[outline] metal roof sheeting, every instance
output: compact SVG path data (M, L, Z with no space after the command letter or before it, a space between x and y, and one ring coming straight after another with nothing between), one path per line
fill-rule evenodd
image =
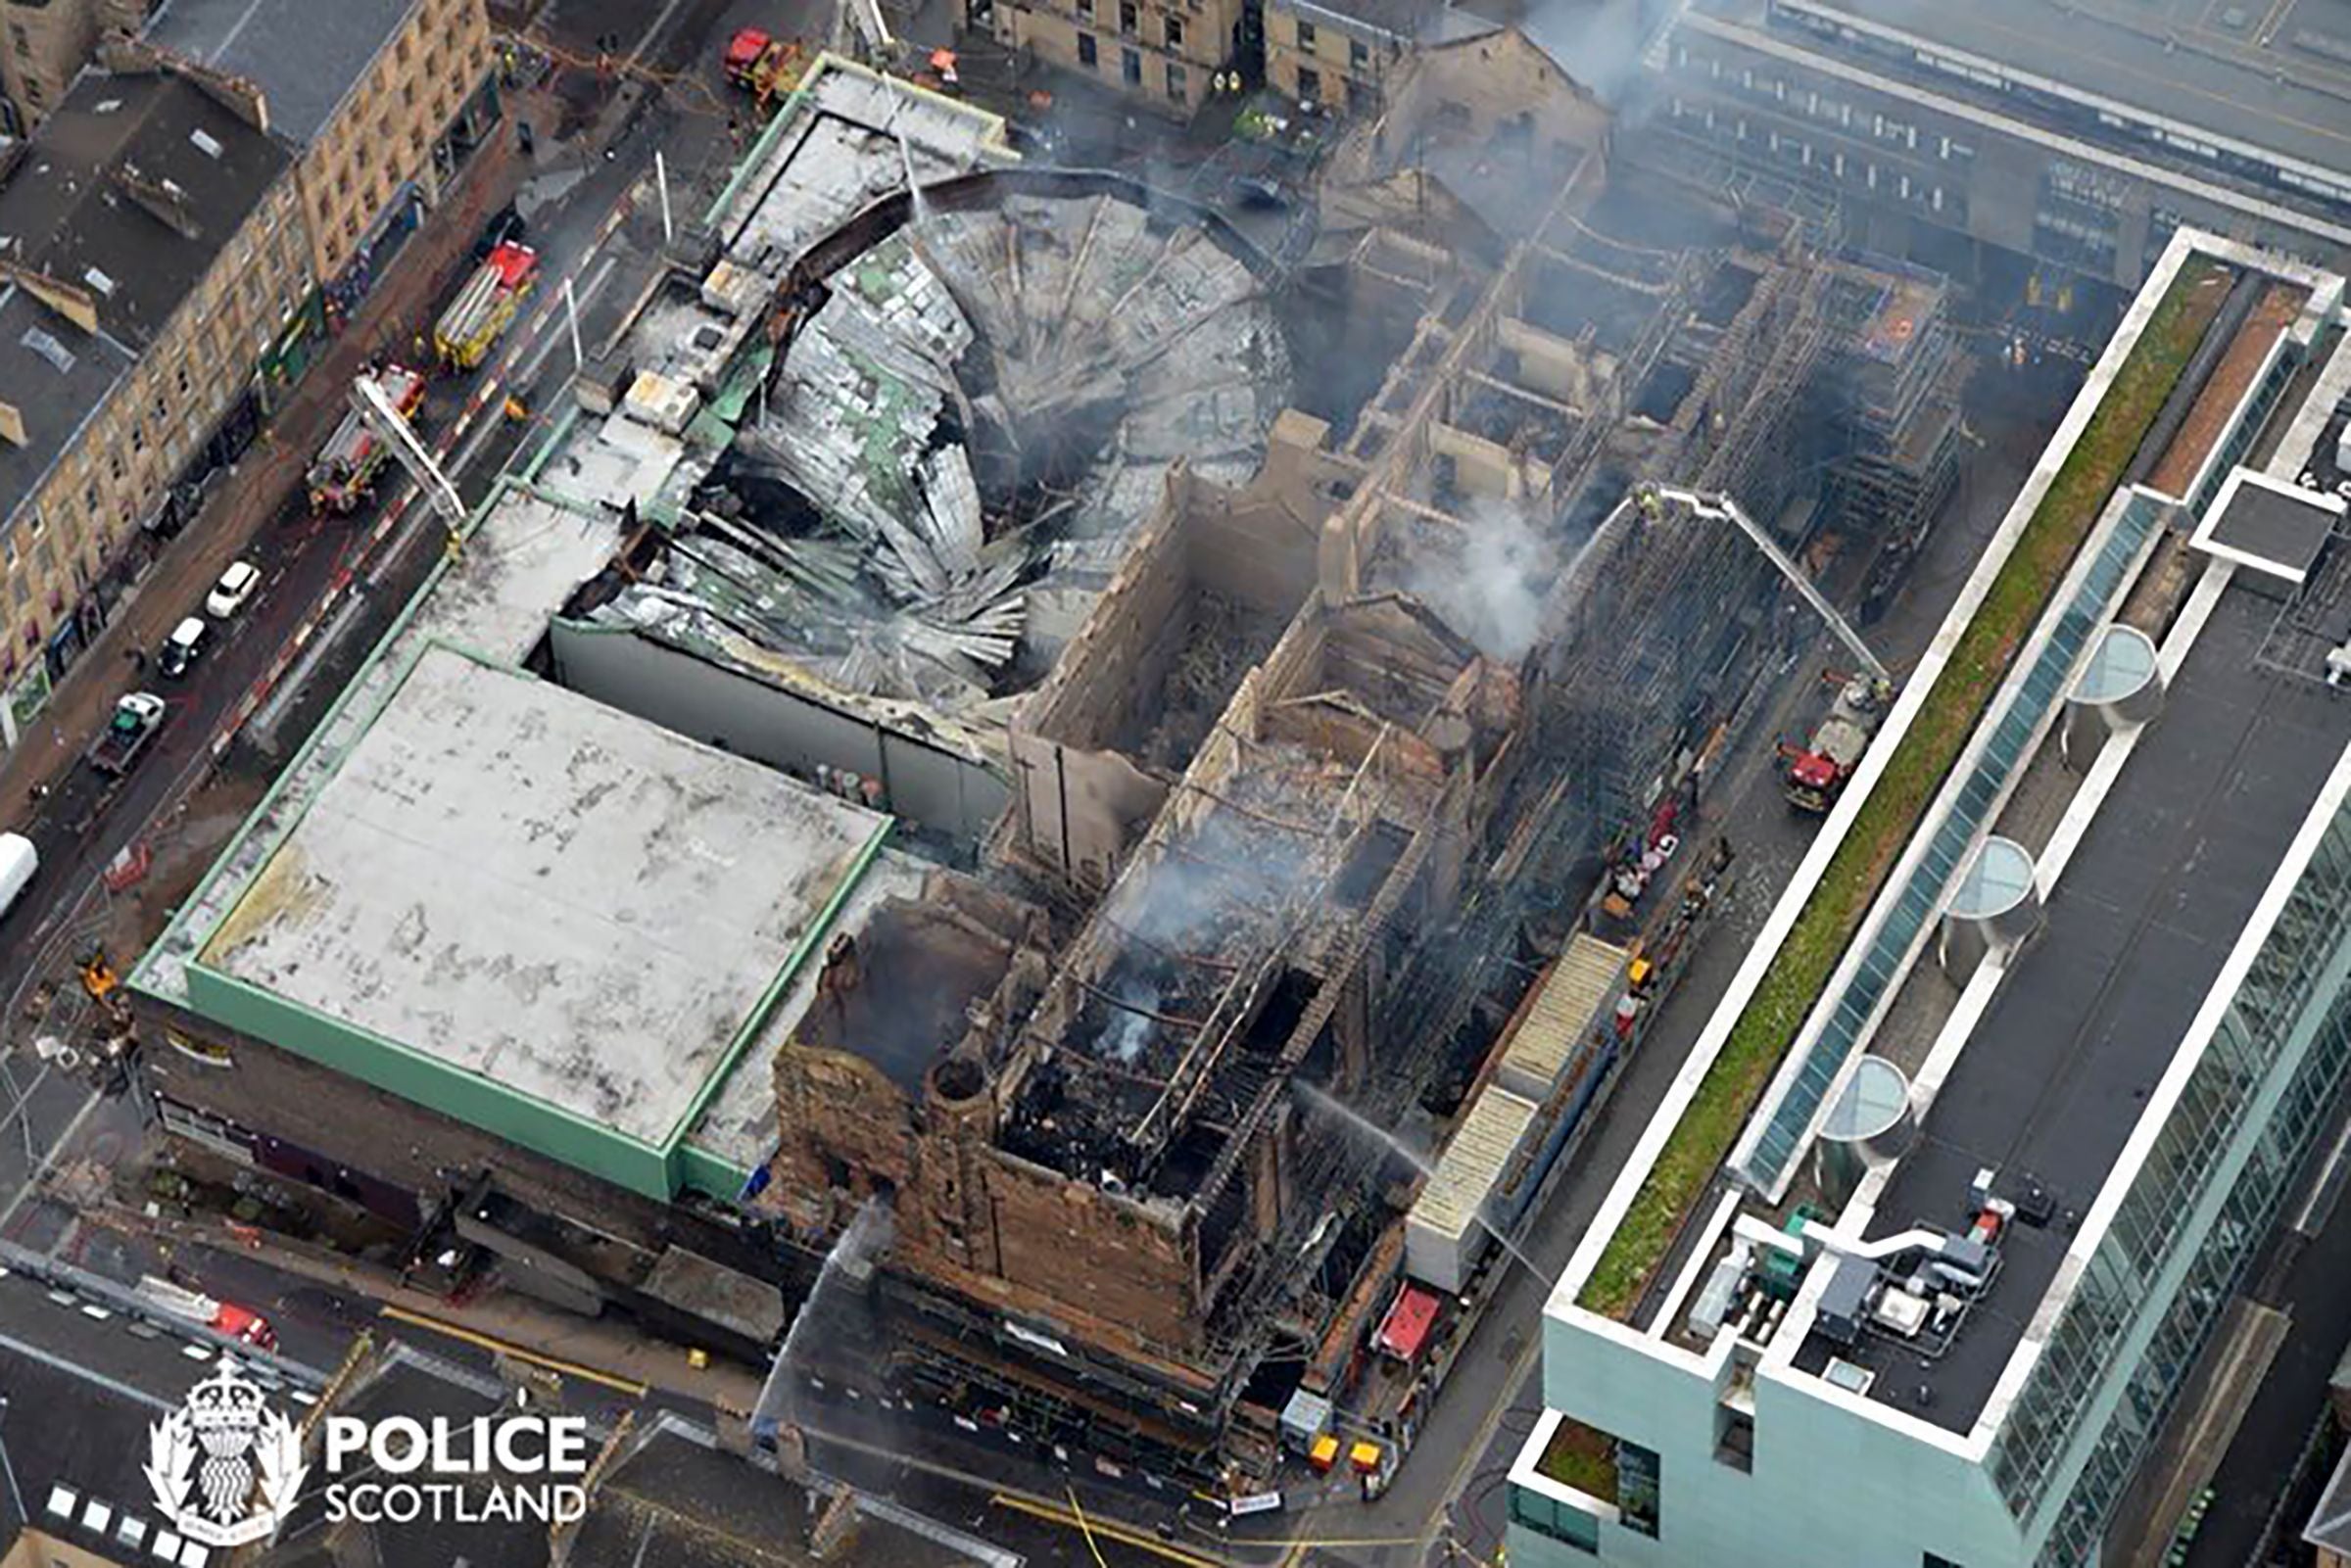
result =
M1602 1006L1608 1000L1624 973L1630 950L1578 932L1548 971L1521 1013L1498 1067L1497 1082L1514 1093L1540 1105L1560 1085L1578 1045L1586 1038Z
M1471 1264L1490 1241L1479 1217L1493 1190L1518 1154L1538 1112L1535 1103L1499 1085L1489 1085L1466 1113L1407 1219L1407 1273L1443 1292L1458 1292Z

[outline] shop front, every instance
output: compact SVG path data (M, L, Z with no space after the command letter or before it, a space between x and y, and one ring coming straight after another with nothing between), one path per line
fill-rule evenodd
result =
M326 346L325 291L319 288L307 297L259 363L259 413L264 416L280 407Z

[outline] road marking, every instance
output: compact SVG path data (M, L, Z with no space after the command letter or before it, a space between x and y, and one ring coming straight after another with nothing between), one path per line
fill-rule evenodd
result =
M1219 1568L1214 1560L1167 1544L1152 1538L1112 1523L1094 1522L1090 1526L1091 1532L1135 1548L1192 1568ZM1084 1516L1055 1505L1037 1502L1000 1492L990 1495L990 1504L1066 1526L1085 1530L1089 1527Z
M1073 1486L1065 1489L1080 1530L1098 1568L1109 1568L1092 1531L1086 1522Z
M617 267L618 257L605 258L584 286L576 290L576 303L579 309L585 310ZM520 380L526 384L535 382L541 368L552 352L565 338L550 332L545 334L528 360L521 368Z
M384 1318L421 1328L471 1345L571 1376L575 1376L642 1398L648 1392L649 1385L544 1354L505 1341L392 1305L384 1305L379 1313Z
M4 1233L24 1202L44 1180L57 1162L58 1154L72 1142L83 1123L100 1103L102 1097L93 1089L68 1124L45 1152L42 1161L28 1175L4 1210L0 1210L0 1233Z

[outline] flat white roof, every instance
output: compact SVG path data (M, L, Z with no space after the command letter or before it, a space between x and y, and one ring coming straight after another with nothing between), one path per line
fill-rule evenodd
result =
M1409 1222L1435 1234L1459 1238L1480 1219L1490 1194L1516 1154L1539 1109L1526 1099L1497 1084L1489 1084L1480 1094L1455 1133L1409 1216Z
M888 819L545 683L441 645L427 648L204 950L207 966L264 991L649 1144L665 1142Z
M820 954L802 965L792 986L767 1019L755 1040L690 1135L689 1144L746 1172L766 1158L778 1141L774 1087L774 1063L777 1052L789 1041L811 1006L824 970ZM891 897L916 898L934 867L901 851L886 848L879 853L840 910L828 933L828 942L837 934L861 935L877 910Z

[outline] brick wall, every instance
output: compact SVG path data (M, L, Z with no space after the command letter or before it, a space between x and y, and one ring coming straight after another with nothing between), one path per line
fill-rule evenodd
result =
M1162 1352L1186 1353L1199 1348L1200 1270L1194 1226L1172 1205L1143 1205L1005 1155L991 1145L993 1118L984 1094L958 1106L934 1099L921 1115L877 1069L850 1054L794 1043L779 1054L776 1067L780 1144L770 1190L796 1224L831 1228L875 1190L893 1194L895 1221L891 1259L899 1268L1024 1318L1044 1320L1093 1339L1127 1340Z

